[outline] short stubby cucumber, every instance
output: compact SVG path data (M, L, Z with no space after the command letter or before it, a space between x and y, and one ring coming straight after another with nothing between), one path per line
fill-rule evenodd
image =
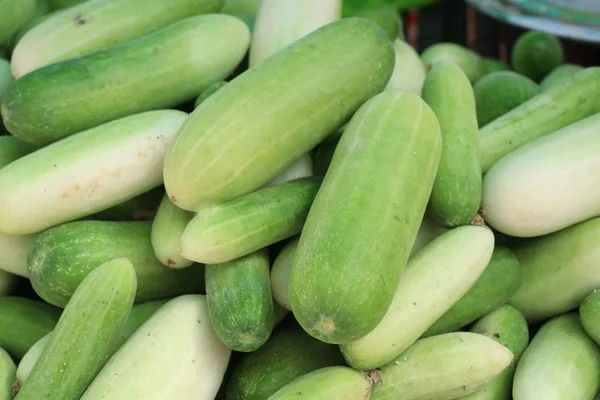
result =
M13 274L27 278L29 275L27 263L27 256L36 239L37 235L9 235L0 232L0 270L6 271Z
M0 0L0 44L6 42L11 36L14 33L31 18L36 15L38 0Z
M227 82L225 81L217 81L205 89L196 99L194 103L194 108L196 108L213 94L221 88L227 84Z
M512 248L520 263L522 274L522 282L510 303L522 312L529 322L541 321L570 310L580 305L584 298L596 288L600 286L600 248L596 240L600 235L600 218L595 218L547 236L532 239Z
M312 203L319 188L321 180L317 178L304 178L266 188L224 203L210 206L199 211L186 228L181 239L180 253L186 259L209 264L223 263L243 256L299 233L302 229Z
M366 102L353 117L341 138L326 176L312 207L301 235L290 277L289 294L294 316L308 333L328 343L345 344L359 339L375 328L383 318L393 299L400 277L414 241L430 195L441 152L441 136L438 122L432 110L415 93L387 90Z
M313 165L312 158L310 154L305 154L269 182L266 186L271 186L287 182L293 180L313 176Z
M440 318L425 332L425 337L454 331L469 324L506 303L514 295L521 283L521 272L517 258L507 247L496 247L489 263L481 276L469 291Z
M469 225L453 229L435 239L409 261L398 286L391 305L380 324L365 336L349 344L341 346L342 353L350 366L359 369L366 370L380 367L392 361L412 345L436 320L461 299L479 278L490 261L494 246L494 236L489 228Z
M206 295L211 323L217 335L223 343L233 350L241 352L248 352L255 351L265 343L271 334L274 324L274 316L273 303L270 286L269 263L268 251L264 249L240 258L221 264L207 265L205 275Z
M167 145L188 116L185 112L173 110L160 110L143 113L113 121L80 133L43 148L12 163L0 170L0 191L4 194L0 199L0 232L19 235L35 233L59 224L77 219L111 207L160 185L162 181L162 168Z
M202 264L179 270L166 267L155 257L150 238L151 221L127 222L77 221L49 229L38 236L28 256L29 275L33 287L37 294L50 304L64 307L75 290L87 274L103 263L115 258L126 257L133 263L137 276L136 303L165 298L188 293L200 293L204 288L204 269Z
M561 400L565 399L580 400L592 399L600 389L600 348L586 333L581 324L578 315L573 312L553 319L543 325L533 338L518 364L515 374L513 386L513 400L532 400L536 399L553 400Z
M538 82L544 78L548 73L563 62L564 55L562 45L560 39L555 36L545 32L533 31L528 31L523 34L517 39L512 47L511 57L512 65L515 71L532 79Z
M157 187L105 210L99 212L93 215L97 219L108 221L154 220L162 198L165 193L164 186Z
M178 250L183 233L186 227L193 218L193 214L174 205L166 194L164 195L157 212L152 226L151 239L154 252L158 260L165 265L172 268L182 268L189 267L194 262L184 258L179 254Z
M436 336L419 340L395 360L381 368L381 382L374 384L370 400L395 400L454 399L473 393L503 371L512 361L513 355L509 349L485 336L469 332L455 332Z
M10 356L4 349L0 348L0 400L13 400L13 385L15 381L16 375L16 367L15 363Z
M213 400L220 386L232 351L219 341L211 326L205 297L201 295L184 295L171 300L158 310L149 320L145 322L104 367L81 398L81 400L125 400L138 399L151 400L180 399Z
M546 90L560 85L572 79L574 75L585 69L582 66L573 64L564 64L559 66L554 69L541 81L540 86L542 90Z
M596 96L600 89L600 67L590 67L574 76L571 80L563 84L547 90L534 97L483 127L478 133L481 155L482 171L486 172L501 158L529 142L594 114L600 112L600 96Z
M226 396L227 400L264 400L292 381L312 371L325 367L345 364L338 347L338 346L327 344L311 337L300 327L294 324L277 329L265 344L260 348L244 357L236 367L227 386Z
M374 8L366 9L356 14L357 17L368 19L376 23L385 30L388 36L392 41L398 38L402 39L404 38L403 25L402 19L397 10L394 6L385 5L380 7Z
M424 83L422 97L435 113L440 125L442 136L442 153L428 207L428 214L435 223L447 227L454 227L469 224L476 215L480 207L482 188L482 177L477 139L477 118L474 93L471 84L466 76L458 66L443 60L432 67Z
M30 375L17 394L16 399L23 400L44 398L49 399L75 399L80 397L108 359L118 334L124 325L133 304L137 285L135 271L131 262L125 258L119 258L104 263L85 277L69 301Z
M223 4L223 0L173 0L166 2L159 0L105 0L91 2L87 1L61 12L55 13L33 28L21 38L13 51L11 59L13 75L18 78L36 69L65 60L93 53L131 40L165 27L180 20L199 14L218 12Z
M428 71L435 65L440 62L450 62L456 64L465 74L471 82L475 82L486 73L486 67L484 61L479 55L464 47L453 43L438 43L429 47L421 54L421 58Z
M38 149L38 147L26 142L24 142L14 137L10 136L0 136L0 169L1 169L14 161L27 155Z
M173 202L181 208L196 211L209 204L226 201L254 191L269 181L345 123L361 104L385 88L394 67L394 52L385 32L373 22L357 18L349 18L329 24L304 37L231 81L199 106L179 132L169 149L165 162L165 186Z
M228 76L242 59L249 43L249 33L247 27L236 18L225 15L201 15L177 22L165 28L140 38L106 50L44 67L28 74L15 82L2 98L1 111L6 127L14 136L32 143L44 145L113 120L146 111L172 107L195 97L211 84Z
M289 286L289 277L293 263L296 250L299 242L299 238L295 238L286 245L277 256L273 264L271 271L271 289L275 300L286 309L291 310L291 307L288 290Z
M393 89L410 91L420 96L423 84L426 78L427 72L425 66L418 54L411 45L401 39L396 39L393 43L395 54L395 65L393 73L387 85L387 89Z
M584 299L579 309L579 313L582 324L588 334L596 343L600 344L600 291L594 288L594 291Z
M545 235L600 215L600 193L597 189L600 185L600 112L531 142L506 156L492 167L485 176L483 198L483 217L490 226L505 234L517 237L535 237Z

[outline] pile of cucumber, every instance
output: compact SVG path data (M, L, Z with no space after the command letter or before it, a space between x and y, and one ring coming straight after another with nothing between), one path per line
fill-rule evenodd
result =
M600 68L566 64L559 39L536 31L523 34L513 48L511 67L453 43L437 43L419 54L404 40L398 10L433 1L269 0L0 0L0 107L2 119L0 142L0 400L294 400L593 400L600 391L600 195Z

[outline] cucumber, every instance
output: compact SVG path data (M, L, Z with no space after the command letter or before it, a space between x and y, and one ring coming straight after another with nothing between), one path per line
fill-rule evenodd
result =
M145 221L133 222L79 221L66 224L47 230L38 236L29 254L28 260L30 280L37 294L50 304L64 307L75 290L87 274L103 263L114 258L126 257L133 263L137 276L136 303L190 293L197 293L203 290L204 267L200 265L181 270L172 269L161 264L154 255L150 240L151 222Z
M513 353L514 357L511 365L487 384L483 388L472 394L461 398L463 400L512 400L511 396L513 379L517 363L527 346L529 341L529 332L526 320L520 312L511 306L505 305L488 314L474 324L469 331L480 334L493 339L509 349Z
M485 65L486 75L494 72L503 71L508 71L511 69L502 61L497 59L491 58L484 58L483 60Z
M39 340L28 350L19 363L17 368L16 375L13 386L13 393L16 395L30 374L40 357L51 337L51 332L50 332Z
M0 400L13 400L13 383L15 382L16 372L16 366L14 362L8 353L4 349L0 348Z
M392 301L404 266L414 241L430 195L441 151L441 137L437 120L430 108L414 93L388 90L367 101L352 118L339 143L324 181L312 206L300 239L290 277L289 292L292 309L297 320L309 334L327 343L345 344L359 339L375 328L383 318Z
M434 239L448 231L448 230L437 225L433 224L429 218L425 216L422 220L410 253L409 258L413 257L416 254Z
M577 307L592 290L600 286L600 250L596 238L600 236L600 218L595 218L555 233L527 241L517 246L512 249L518 258L522 273L522 283L510 302L514 306L522 312L529 322L541 321Z
M290 0L283 2L276 0L263 0L257 12L249 55L249 64L251 68L295 41L325 25L340 19L341 15L341 0Z
M168 108L194 98L213 82L223 80L240 62L246 51L249 40L249 32L245 25L236 18L224 15L202 15L177 22L165 28L140 38L106 50L45 67L24 76L9 88L2 101L1 111L7 128L17 138L36 144L44 145L116 119L150 110Z
M345 123L361 104L384 88L392 72L394 61L393 49L386 35L376 24L363 19L351 18L329 24L308 35L231 81L196 109L170 146L165 162L165 184L172 201L181 208L194 211L208 205L229 200L254 191L269 181Z
M233 350L243 352L255 351L265 343L271 334L274 324L274 316L273 303L270 286L268 250L264 249L232 261L220 264L207 265L205 274L206 290L206 295L211 323L219 339L227 346Z
M171 300L157 311L127 342L106 364L81 398L81 400L128 400L136 398L147 400L180 399L213 400L219 388L230 357L231 351L219 341L211 326L205 297L201 295L185 295Z
M597 150L600 146L600 112L536 140L518 149L505 157L493 166L485 176L483 195L483 216L488 224L505 234L517 237L534 237L548 234L600 215L600 193L597 189L600 183L600 154Z
M14 161L27 155L38 149L37 146L22 141L15 138L11 136L0 136L0 169L1 169Z
M555 68L541 81L540 86L542 90L546 90L554 87L559 86L567 82L572 79L574 75L585 69L582 66L573 64L564 64Z
M425 337L455 331L467 325L503 305L514 295L521 283L521 272L517 258L507 247L496 247L489 263L480 277L470 290L425 332Z
M151 239L154 252L158 260L165 265L172 268L186 268L194 263L186 259L181 256L178 251L181 238L186 227L193 217L193 214L185 210L180 209L172 203L167 195L164 195L152 225Z
M473 393L503 371L511 363L513 356L510 350L488 337L470 332L456 332L436 336L419 340L394 361L382 367L380 382L374 385L370 400L425 399L455 399Z
M218 12L223 4L223 0L177 0L166 2L159 0L106 0L91 2L87 1L54 14L33 28L20 39L13 52L11 61L14 76L18 78L39 68L62 61L91 54L145 35L165 27L180 20L200 14Z
M44 336L54 329L54 327L60 316L60 310L42 302L20 297L7 296L0 298L0 347L7 351L15 361L20 360L33 345Z
M365 375L359 372L344 366L332 366L313 371L295 380L279 390L267 399L270 400L287 400L297 398L307 398L313 400L352 400L369 399L371 388L371 384Z
M181 239L180 254L186 259L209 264L223 263L243 256L299 233L302 229L307 215L320 184L320 178L303 178L291 182L266 188L224 203L207 207L199 211L186 228Z
M395 65L393 73L387 85L387 89L394 89L410 91L420 96L427 73L425 66L418 54L411 45L401 39L397 39L393 41L395 53Z
M499 160L506 155L533 140L594 114L600 112L600 97L596 96L600 89L600 67L590 67L576 75L568 82L545 91L529 100L488 124L479 131L479 141L480 145L482 169L485 173Z
M464 47L454 43L438 43L429 47L421 54L421 58L428 71L436 64L443 61L454 63L462 70L471 82L475 82L485 74L486 70L486 66L483 60L479 55Z
M0 232L0 270L8 272L12 274L27 278L29 277L27 262L27 256L36 239L37 235L8 235Z
M125 257L106 262L88 274L78 287L63 312L49 340L27 379L19 391L15 399L22 400L46 398L47 399L76 399L80 397L108 359L113 343L128 317L134 300L136 289L136 274L132 263Z
M431 68L424 83L422 97L435 113L440 125L442 136L442 151L440 161L428 206L428 214L434 223L446 227L455 227L469 224L477 214L480 207L482 188L482 175L479 160L477 137L477 118L474 93L469 80L459 67L452 63L441 61Z
M452 230L435 239L415 256L409 262L397 288L392 303L383 319L375 329L359 339L349 344L341 346L341 350L348 364L357 369L366 370L380 367L392 361L407 349L441 316L455 304L473 285L481 275L488 264L492 255L494 243L494 235L488 228L476 226L464 226Z
M274 299L281 305L291 311L291 307L288 290L289 286L289 278L299 240L299 237L296 237L287 244L276 257L271 270L271 289Z
M305 154L282 172L270 181L266 186L271 186L280 184L291 181L297 179L309 177L313 176L313 163L310 154Z
M97 219L111 221L147 220L153 220L155 216L161 200L165 193L164 186L159 186L131 199L105 210L99 212L94 215Z
M194 108L196 108L209 97L221 88L227 84L227 82L225 81L217 81L205 89L196 99L194 104Z
M582 303L579 309L579 313L582 325L587 333L596 343L600 344L600 292L595 288L592 293L587 296Z
M334 134L325 139L315 150L313 156L313 168L315 176L324 177L328 169L334 154L335 150L340 139L341 135Z
M96 127L41 149L10 164L0 170L0 192L7 193L0 198L0 208L6 212L0 213L0 232L21 235L35 233L59 224L87 216L116 205L162 184L162 168L164 156L168 143L187 117L186 113L174 110L159 110L127 117Z
M14 81L11 71L10 62L4 58L0 58L0 99L4 93L7 89Z
M538 331L525 351L517 366L513 387L513 400L542 399L546 400L579 399L592 399L600 389L600 348L585 332L576 313L570 313L553 319L548 322Z
M557 37L544 32L530 31L521 35L516 41L513 46L511 55L512 65L515 71L532 79L538 82L542 80L548 73L563 62L563 49L560 41Z
M0 44L5 42L24 24L31 18L35 16L37 9L38 0L0 0Z
M356 14L357 17L368 19L378 24L388 35L389 39L393 41L398 38L402 39L404 38L403 23L401 18L395 7L391 6L382 6L382 7L364 10Z
M261 0L225 0L221 12L227 14L254 14L257 12L261 2Z

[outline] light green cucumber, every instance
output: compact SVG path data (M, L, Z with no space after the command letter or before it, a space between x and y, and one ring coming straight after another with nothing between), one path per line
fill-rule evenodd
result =
M13 400L13 385L15 381L16 373L16 366L14 362L8 353L4 349L0 348L0 400Z
M560 40L556 37L545 32L529 31L519 36L513 46L511 55L512 65L515 71L532 79L538 82L542 80L548 73L563 62L563 49Z
M221 264L207 265L205 274L206 292L210 318L213 328L222 342L233 350L243 352L252 352L262 346L270 336L274 325L274 316L273 303L270 286L269 259L267 250L263 249L240 258Z
M506 303L516 292L521 283L521 272L517 258L507 247L496 247L489 263L478 280L460 300L455 304L425 332L425 337L455 331L469 324Z
M596 343L600 344L600 291L594 289L592 293L587 296L582 303L579 309L579 313L582 324L588 334Z
M404 38L403 23L399 13L394 6L382 6L382 7L363 10L355 15L359 17L371 20L384 29L388 36L392 41L398 38L402 39Z
M19 363L17 368L15 380L13 382L13 393L17 393L30 374L40 357L51 337L51 332L50 332L39 340L28 350Z
M196 108L209 97L221 88L227 84L227 82L225 81L217 81L205 89L196 99L194 104L194 108Z
M0 232L0 270L8 272L12 274L28 278L29 274L27 264L27 256L29 251L33 245L37 235L9 235Z
M136 299L137 303L191 293L198 293L203 290L204 270L203 265L197 265L181 270L166 267L155 257L150 238L151 221L132 222L79 221L66 224L47 230L38 236L29 254L28 261L30 279L33 287L37 294L50 304L64 307L77 287L87 274L106 261L120 257L127 257L134 265L137 276L137 286Z
M152 225L151 239L154 252L158 260L165 265L172 268L186 268L193 264L193 262L184 258L179 254L178 250L181 238L186 227L193 217L193 214L185 210L180 209L172 203L167 195L164 195Z
M425 216L422 220L414 242L411 250L409 258L414 256L416 254L428 244L433 240L447 231L447 229L440 227L432 222L429 218Z
M297 237L289 242L281 251L277 256L273 264L271 271L271 289L274 299L281 305L291 311L291 307L288 290L289 286L289 277L293 263L295 254L298 244L299 238Z
M464 47L454 43L438 43L429 47L421 54L421 58L428 71L436 64L443 61L454 63L462 70L470 81L475 82L486 73L486 66L483 60L479 55Z
M309 177L313 176L313 163L312 158L309 154L305 154L282 172L270 181L266 186L271 186L291 181L296 179Z
M186 295L171 300L162 307L148 320L135 333L104 367L81 398L81 400L129 400L137 398L146 400L183 399L212 400L217 393L227 367L231 353L230 349L221 343L211 327L206 300L203 295Z
M296 160L344 124L362 103L384 89L394 66L394 52L386 34L373 22L358 18L350 18L331 23L306 36L234 79L204 102L194 111L169 148L165 162L165 184L172 201L181 208L196 211L205 206L229 200L254 191L271 180Z
M441 150L441 135L436 117L426 103L413 93L387 90L366 102L352 118L339 143L324 181L312 206L300 239L290 277L289 292L292 309L297 320L309 334L328 343L345 344L355 341L374 329L384 317L391 303L425 211L437 169Z
M572 64L563 64L555 68L541 81L540 86L542 90L546 90L554 87L559 86L569 81L576 74L584 70L583 66Z
M4 43L24 24L31 18L36 15L38 4L38 0L0 0L0 43Z
M395 54L395 65L393 73L387 85L387 89L394 89L410 91L421 96L422 87L426 78L427 72L424 64L416 51L408 43L401 39L396 39L393 43Z
M23 157L0 170L0 192L5 193L0 199L0 207L4 212L0 214L0 232L23 235L35 233L59 224L77 219L111 207L160 185L162 181L162 165L168 143L188 116L185 112L173 110L162 110L143 113L113 121L80 133Z
M492 255L494 244L494 235L488 228L476 226L463 226L449 231L435 239L408 262L405 272L396 290L392 303L382 321L370 332L359 339L341 347L342 352L349 365L357 369L366 370L380 367L392 361L407 349L441 316L460 300L479 278L488 264Z
M529 100L488 124L480 130L478 136L480 145L482 169L485 173L499 160L506 155L531 141L596 113L600 112L600 97L596 95L600 90L600 67L590 67L574 76L569 82L547 90Z
M313 400L357 400L368 399L371 391L371 384L367 377L361 373L345 366L332 366L313 371L295 380L282 388L267 399L270 400L289 400L297 398L307 398Z
M486 315L471 327L470 332L477 333L489 337L506 347L513 353L514 358L509 367L478 391L468 396L461 397L462 400L511 400L512 385L517 362L525 350L529 342L529 329L526 320L518 310L511 306L505 305Z
M16 78L48 65L97 52L145 35L165 27L180 20L200 14L219 12L223 4L223 0L173 0L166 2L159 0L105 0L80 3L61 12L55 13L29 31L19 41L12 54L11 60L13 73Z
M237 66L246 51L249 40L248 28L238 19L225 15L201 15L177 22L165 28L140 38L106 50L45 67L28 74L15 82L6 93L2 101L1 109L6 127L16 137L35 144L48 144L73 134L119 118L146 111L168 108L194 98L212 83L222 80Z
M507 155L490 169L484 178L482 207L484 218L489 225L502 233L517 237L535 237L548 234L600 215L600 193L597 189L600 184L600 154L600 112L543 137L539 138Z
M0 169L1 169L14 161L27 155L38 149L38 147L26 142L24 142L11 136L0 136Z
M260 5L261 0L225 0L221 12L227 14L252 14L256 13Z
M518 364L515 374L513 386L513 400L530 400L534 399L555 400L571 399L576 400L593 399L595 395L600 389L600 348L585 332L576 313L569 313L553 319L543 325L533 338Z
M181 239L180 254L186 259L208 264L223 263L243 256L299 233L302 229L311 205L320 185L320 178L302 178L282 184L269 187L224 203L207 207L199 211L187 226Z
M428 214L434 223L446 227L455 227L469 224L477 214L480 207L482 190L482 178L477 139L477 118L474 93L468 78L457 65L442 60L431 68L424 83L422 97L435 113L440 125L442 136L442 151L440 161L428 206Z
M16 396L17 400L40 399L76 399L80 397L108 359L114 342L129 314L135 297L136 287L136 274L132 263L127 258L119 258L104 263L86 276L70 299L37 362Z
M165 193L164 186L160 186L150 190L135 197L125 201L110 208L99 212L94 215L97 219L108 221L150 220L154 219L161 200Z
M549 235L529 240L512 248L519 261L522 273L522 283L510 302L514 306L521 311L530 322L542 321L577 307L593 289L600 287L600 249L596 239L600 236L600 218L595 218Z
M14 81L11 70L10 63L7 59L0 58L0 99L4 93L7 89Z
M486 75L494 72L503 71L507 71L511 69L505 63L498 59L492 58L484 58L483 60L485 65Z

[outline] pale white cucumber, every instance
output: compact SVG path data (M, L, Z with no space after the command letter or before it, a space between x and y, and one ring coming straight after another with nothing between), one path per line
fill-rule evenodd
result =
M25 355L21 360L18 365L16 373L15 387L15 391L17 391L27 379L40 357L44 349L49 341L51 337L51 332L50 332L39 340L29 349Z
M274 299L281 305L287 309L292 311L288 291L289 283L289 276L293 263L294 257L299 240L298 236L285 246L277 256L271 270L271 288Z
M28 278L29 276L27 261L27 256L36 239L37 235L11 235L0 232L0 270L6 271L16 275Z
M178 251L180 240L187 225L193 217L193 213L187 211L180 208L173 204L166 194L162 199L155 218L152 225L151 240L155 255L160 262L169 267L174 268L183 268L188 267L194 263L182 257Z
M427 73L425 66L418 54L408 43L401 39L396 39L393 43L395 54L395 66L391 77L387 85L387 89L394 89L410 91L420 96L423 84L425 80Z
M267 186L271 186L287 182L296 179L313 176L313 162L311 156L308 154L306 154L291 165L285 170L268 183Z

